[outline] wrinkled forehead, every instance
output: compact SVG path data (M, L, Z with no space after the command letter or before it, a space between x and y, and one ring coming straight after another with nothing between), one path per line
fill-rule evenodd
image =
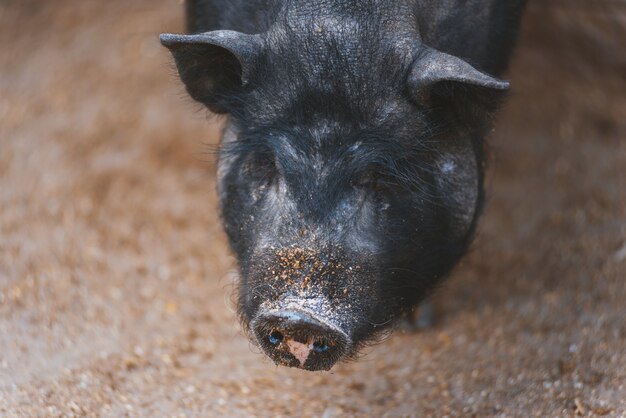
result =
M379 7L375 1L362 1L358 2L342 1L330 2L309 1L294 7L285 6L276 22L266 34L267 44L273 63L280 62L288 63L301 70L303 75L311 76L323 74L327 76L333 74L337 76L350 75L355 78L384 71L388 73L396 71L407 64L420 41L415 21L408 11L401 11L389 6Z
M361 2L348 1L324 2L324 8L315 1L302 2L297 8L287 8L264 36L266 48L261 61L255 88L248 103L249 118L261 124L289 124L301 126L317 123L321 120L340 123L341 127L350 131L367 129L367 125L378 125L389 120L390 116L402 114L406 77L419 41L414 21L389 12L390 6L377 11L377 1L362 0Z
M355 33L369 29L386 30L399 33L406 32L414 32L416 28L414 9L409 2L400 0L392 2L385 0L301 0L292 2L284 2L280 11L277 21L288 27L299 30L312 24L318 32L339 33Z
M299 126L317 124L322 121L327 125L339 124L344 128L362 130L373 124L378 125L404 115L409 109L405 94L406 73L410 62L403 62L398 56L367 56L351 51L348 47L336 48L323 42L318 45L315 55L304 52L311 45L305 42L282 53L279 48L269 51L259 78L246 103L248 120L261 124L295 124Z

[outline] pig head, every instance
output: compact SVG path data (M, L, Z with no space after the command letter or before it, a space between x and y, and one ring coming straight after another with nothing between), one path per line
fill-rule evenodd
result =
M187 35L161 35L161 42L172 51L180 76L190 95L216 113L228 115L219 154L218 183L223 224L241 268L238 307L243 326L269 357L279 364L311 370L328 370L339 360L355 356L363 345L382 336L402 313L411 309L438 285L468 248L482 203L483 163L483 139L493 113L508 83L490 76L464 60L425 45L411 10L331 10L322 12L302 6L282 9L267 32L252 34L223 30Z

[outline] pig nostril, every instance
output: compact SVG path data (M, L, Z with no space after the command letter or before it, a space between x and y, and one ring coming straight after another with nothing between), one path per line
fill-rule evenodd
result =
M259 313L250 325L253 336L258 346L275 364L312 371L323 370L330 370L334 364L344 357L348 351L351 342L343 330L331 323L326 325L323 315L319 320L314 314L310 314L295 310L279 310Z
M283 340L284 339L283 334L277 331L274 331L269 335L268 340L270 343L270 344L275 346L281 343Z
M317 352L318 353L323 353L329 350L330 349L329 345L325 343L322 341L316 341L313 345L313 351Z

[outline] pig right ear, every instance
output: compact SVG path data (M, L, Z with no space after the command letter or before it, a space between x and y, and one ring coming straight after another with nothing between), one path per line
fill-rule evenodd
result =
M408 82L411 88L415 91L442 81L451 81L480 87L492 90L507 90L509 87L509 82L498 79L478 70L462 59L436 50L428 47L424 47L420 54L414 62L410 71Z
M204 104L212 111L216 113L224 113L228 111L225 105L229 98L241 91L242 87L246 85L249 80L250 74L262 49L262 40L260 35L249 35L234 31L221 30L190 35L162 34L160 37L161 43L169 49L173 56L182 81L192 98Z

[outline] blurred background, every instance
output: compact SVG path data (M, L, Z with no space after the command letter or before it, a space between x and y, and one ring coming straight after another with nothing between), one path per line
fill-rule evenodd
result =
M338 366L330 373L310 373L275 367L240 332L232 307L236 266L227 248L217 214L213 157L205 150L219 139L219 123L185 95L166 51L158 43L158 33L183 31L182 0L45 1L3 0L0 4L0 410L2 416L434 416L626 416L626 98L626 2L619 0L530 0L510 75L514 88L492 135L487 208L473 252L462 262L438 296L439 320L435 327L416 334L398 334L372 349L359 361Z

